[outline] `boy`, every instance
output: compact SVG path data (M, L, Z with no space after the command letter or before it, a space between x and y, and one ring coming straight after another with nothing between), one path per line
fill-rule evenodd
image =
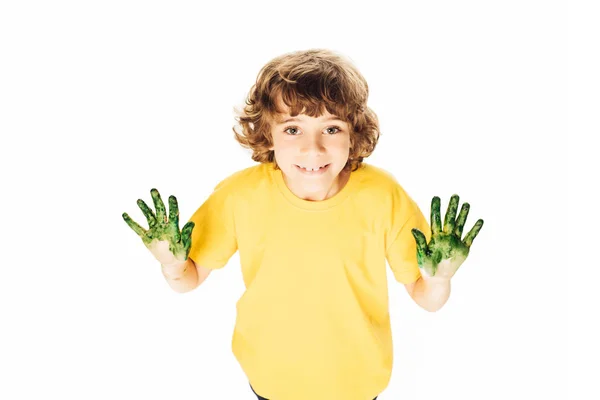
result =
M464 240L460 239L468 211L466 202L455 222L458 196L452 196L442 232L438 197L433 197L431 230L420 209L390 173L361 161L372 153L380 135L376 114L367 107L368 83L346 58L327 50L316 49L280 55L262 68L239 117L241 132L234 131L237 142L252 150L252 159L260 164L240 171L224 179L179 232L177 200L169 197L169 218L156 188L151 191L157 212L156 216L142 200L137 200L150 225L147 232L124 214L125 219L162 264L162 272L173 289L184 293L200 285L213 270L223 267L238 249L246 290L238 302L232 349L258 399L292 400L301 399L364 400L376 398L387 386L391 375L393 350L389 316L386 265L387 260L397 281L403 284L416 303L430 311L437 311L448 299L451 277L467 256L470 245L484 222L480 219Z

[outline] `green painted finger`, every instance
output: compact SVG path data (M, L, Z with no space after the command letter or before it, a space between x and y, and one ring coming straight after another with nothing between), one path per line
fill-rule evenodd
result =
M416 255L417 257L417 262L420 268L424 268L429 274L431 264L429 258L428 260L429 255L429 251L428 247L426 243L426 239L422 232L415 228L414 227L411 231L416 241L417 247Z
M425 235L419 230L415 228L414 227L411 231L416 241L417 245L417 251L422 255L426 255L427 253L427 248L428 248Z
M448 234L453 232L455 226L456 220L456 214L458 206L459 200L459 195L455 194L451 196L451 197L447 211L445 217L443 232Z
M458 217L457 222L454 233L458 238L462 238L462 233L464 228L470 207L469 203L463 203L461 210Z
M139 236L143 238L146 232L140 225L135 222L129 217L127 213L123 213L122 216L125 221L132 230Z
M465 246L469 247L471 246L473 241L478 234L482 227L484 222L481 218L475 224L468 234L466 236L463 242L464 242Z
M175 243L179 242L181 238L181 235L179 231L179 212L177 200L172 194L168 199L169 203L169 224L171 225L171 229L174 234L174 239Z
M157 222L163 224L167 223L167 217L166 213L165 206L157 189L153 188L152 190L151 188L151 194L156 210L156 216Z
M189 253L189 251L191 247L191 238L192 230L194 229L195 223L191 221L190 221L186 223L182 229L181 234L181 239L183 246L185 250L186 258Z
M434 271L434 275L437 269L437 265L441 262L443 258L443 254L442 251L438 250L437 250L435 251L434 251L431 257L432 261L432 263L435 267Z
M441 229L440 203L440 199L438 196L434 196L432 200L431 207L431 225L432 235L440 233Z
M145 216L148 222L150 231L157 223L156 217L153 212L142 199L137 199L137 203L140 208Z

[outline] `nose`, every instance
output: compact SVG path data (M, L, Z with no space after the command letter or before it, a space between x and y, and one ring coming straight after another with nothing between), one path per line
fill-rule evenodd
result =
M301 154L319 154L324 153L325 149L323 142L323 138L321 134L311 135L307 135L302 143L301 148Z

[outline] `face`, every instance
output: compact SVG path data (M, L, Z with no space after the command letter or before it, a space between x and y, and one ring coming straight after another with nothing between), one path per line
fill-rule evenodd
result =
M271 131L274 145L269 149L274 151L275 159L290 190L299 197L309 200L322 200L331 197L341 189L347 176L347 172L343 170L350 153L350 125L325 110L325 114L318 117L311 117L302 113L293 118L287 113L279 114L279 121L272 122ZM314 172L308 171L308 168L318 168L326 166Z

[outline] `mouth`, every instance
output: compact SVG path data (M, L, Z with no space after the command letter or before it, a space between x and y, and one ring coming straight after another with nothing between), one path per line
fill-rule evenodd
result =
M298 165L294 165L298 170L304 174L309 175L318 175L322 174L327 171L330 165L331 164L325 164L318 169L313 171L309 169L304 168Z

